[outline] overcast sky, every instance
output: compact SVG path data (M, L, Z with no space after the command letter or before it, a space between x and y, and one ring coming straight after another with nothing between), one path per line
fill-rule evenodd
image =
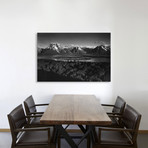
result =
M57 43L61 45L62 46L71 46L71 45L75 46L79 46L83 47L87 46L88 47L95 47L102 44L109 45L110 45L110 33L38 33L37 36L37 46L40 48L44 48L48 47L50 43Z

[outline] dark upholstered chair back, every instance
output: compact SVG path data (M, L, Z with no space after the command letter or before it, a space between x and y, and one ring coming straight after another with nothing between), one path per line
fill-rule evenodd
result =
M123 113L125 106L126 103L124 99L122 99L119 95L117 98L114 106L112 112L115 113L123 114Z
M8 114L8 118L10 126L11 134L12 134L12 138L15 138L15 140L18 133L13 131L17 130L16 129L24 127L24 125L28 124L27 123L24 112L22 105L17 106L13 111L10 112L12 113Z
M141 114L140 114L133 108L129 105L126 105L125 110L123 114L123 118L121 120L121 124L128 129L132 129L136 131L134 132L129 132L131 137L132 137L134 143L135 139L136 140L138 132L140 122L141 118Z
M34 100L32 96L33 95L29 96L24 102L24 105L26 112L27 115L31 115L30 114L37 111L36 108Z

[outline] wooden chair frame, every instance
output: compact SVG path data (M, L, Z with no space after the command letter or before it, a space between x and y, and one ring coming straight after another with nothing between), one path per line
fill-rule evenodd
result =
M27 116L26 117L24 113L24 116L22 113L22 118L17 119L17 121L14 120L11 114L12 114L16 115L12 112L14 111L18 109L19 109L19 111L17 111L18 114L20 110L21 110L23 114L23 109L22 105L20 105L14 109L9 115L8 113L8 118L11 131L12 139L12 143L11 147L14 148L41 148L47 147L49 148L50 146L50 141L51 143L50 136L50 128L48 127L35 127L33 128L29 127L26 120ZM48 143L45 145L41 145L37 143L38 144L24 145L26 144L22 145L24 144L20 145L17 145L17 143L22 135L25 133L23 132L29 132L32 131L30 132L39 131L47 131L48 133ZM19 122L19 129L17 126L16 128L15 122Z

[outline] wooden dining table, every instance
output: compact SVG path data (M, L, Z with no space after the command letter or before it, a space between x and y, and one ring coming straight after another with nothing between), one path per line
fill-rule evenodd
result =
M50 103L40 120L41 125L42 124L49 125L54 125L58 132L62 135L72 148L78 148L78 146L93 130L95 126L110 125L111 121L106 112L101 105L99 99L96 98L95 95L54 95ZM73 140L69 135L62 125L67 124L78 125L84 134L78 143L76 144ZM86 129L82 126L86 124Z

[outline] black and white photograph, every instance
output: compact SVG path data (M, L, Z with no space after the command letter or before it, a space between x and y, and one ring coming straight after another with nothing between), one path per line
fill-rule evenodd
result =
M40 82L59 82L57 81L69 82L73 81L78 82L82 81L83 82L111 82L111 33L96 33L37 33L37 81Z

